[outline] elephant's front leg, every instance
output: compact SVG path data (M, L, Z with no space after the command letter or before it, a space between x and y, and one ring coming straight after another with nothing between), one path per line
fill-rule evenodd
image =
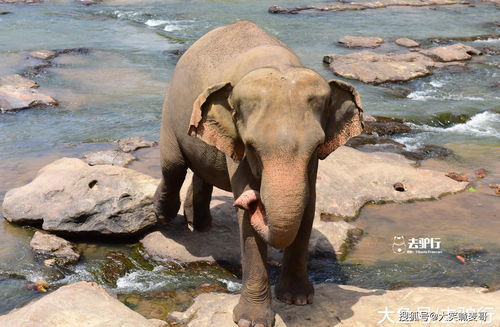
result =
M311 231L314 218L315 208L315 182L311 188L309 202L305 210L301 224L295 240L290 246L284 250L282 268L279 280L275 287L275 292L277 299L287 304L304 305L313 303L314 289L312 284L308 278L308 248Z
M266 268L267 254L267 245L257 234L250 224L248 213L242 209L238 209L238 218L240 229L240 235L242 259L242 275L243 284L240 299L238 305L234 308L233 315L234 321L241 327L270 327L274 325L274 313L271 308L271 301L272 297L270 289L267 267Z

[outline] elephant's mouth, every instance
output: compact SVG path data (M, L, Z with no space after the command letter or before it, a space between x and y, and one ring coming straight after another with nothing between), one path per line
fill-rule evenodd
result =
M261 200L259 192L251 189L244 192L234 202L234 206L235 206L248 211L250 216L250 221L251 225L260 236L267 242L269 241L269 227L267 223L265 209L263 204Z

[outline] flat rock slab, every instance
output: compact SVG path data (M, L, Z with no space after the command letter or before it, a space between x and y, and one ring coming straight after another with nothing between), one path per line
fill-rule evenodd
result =
M54 235L41 232L37 231L34 235L30 242L30 246L33 251L38 255L54 258L57 263L62 264L73 263L79 261L80 255L75 249L74 245L68 241L60 237Z
M2 113L13 110L24 109L41 105L53 106L58 104L57 100L51 97L37 91L38 84L33 81L16 74L0 78L0 112Z
M447 62L469 60L472 58L472 55L480 55L481 51L469 46L460 43L451 45L436 47L429 49L424 50L420 50L419 52L434 59L438 61Z
M142 138L138 137L129 137L118 140L118 145L121 151L126 152L132 152L138 149L143 148L153 147L157 145L157 142L153 141L146 140Z
M34 58L44 60L48 60L52 59L58 55L59 54L55 51L51 50L38 50L36 51L30 52L29 55Z
M414 47L418 47L420 44L420 43L412 39L408 38L399 38L395 40L395 42L396 44L404 47L410 48Z
M24 223L42 223L42 228L47 231L82 232L101 234L127 235L136 233L156 223L157 219L153 211L153 196L159 181L149 176L130 169L107 165L90 166L78 158L62 158L42 168L33 181L26 185L8 191L4 198L3 207L4 216L9 222Z
M104 150L106 151L101 151L90 153L83 155L83 160L92 166L99 165L110 165L124 167L136 159L136 157L129 153L127 153L117 150Z
M455 181L445 176L444 172L415 168L412 161L399 154L380 152L367 153L345 146L339 148L324 161L320 161L317 184L317 212L343 217L355 217L363 205L371 201L401 201L435 199L444 194L461 191L467 187L468 183ZM404 192L396 191L393 186L396 183L402 183L405 188Z
M374 37L352 36L344 36L337 42L340 44L348 48L376 48L380 46L380 45L384 43L384 39L379 37Z
M315 296L313 305L299 306L287 305L273 299L273 308L276 313L276 327L325 327L340 326L359 327L382 326L392 326L405 323L399 320L398 309L407 307L409 311L416 312L429 308L430 312L436 312L442 314L448 307L452 310L462 310L466 308L489 313L491 323L487 324L476 321L470 322L464 325L471 326L496 326L500 324L500 317L495 310L500 306L500 292L482 293L485 289L468 287L448 288L417 287L394 291L370 290L351 286L332 284L320 284L315 286ZM169 321L184 324L188 327L236 327L232 319L232 310L239 300L239 295L215 293L207 293L197 296L194 303L185 313L174 312L169 315ZM449 324L427 323L420 321L409 324L413 326L444 326ZM389 311L388 316L392 321L386 319L383 323L378 324L384 317L383 310Z
M392 82L407 81L416 78L432 74L431 68L435 66L434 60L422 54L416 53L396 54L392 53L386 54L380 54L366 51L343 55L338 55L334 54L325 56L323 61L329 64L332 71L336 74L347 78L356 79L368 84L378 84L386 82Z
M233 195L229 192L214 188L211 205L211 211L213 219L211 231L202 233L189 231L184 221L184 217L180 216L163 228L148 234L140 241L149 257L159 261L174 261L183 263L224 261L234 264L240 264L240 245L238 224L235 210L233 206ZM314 223L310 244L310 251L311 255L328 253L332 255L341 248L347 237L350 229L354 229L354 226L343 221L333 222L321 221L318 216ZM269 258L277 261L281 260L281 252L269 247ZM183 200L189 183L185 183L181 193L181 198ZM190 182L191 172L186 179ZM181 206L180 213L183 211Z
M77 282L60 288L54 292L0 317L0 326L17 327L79 327L83 326L90 327L156 327L161 326L157 319L151 321L130 309L115 298L107 293L105 289L95 283L85 282Z

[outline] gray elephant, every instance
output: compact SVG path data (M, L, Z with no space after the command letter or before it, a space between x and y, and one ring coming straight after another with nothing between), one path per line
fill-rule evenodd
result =
M210 203L213 186L233 192L240 230L243 282L240 300L233 313L234 322L241 326L267 327L274 325L274 313L271 308L271 294L266 264L267 244L284 250L281 276L275 288L276 297L286 303L300 305L312 303L314 290L307 273L308 244L314 216L316 195L315 186L319 159L324 159L333 151L362 130L362 110L358 93L351 85L337 80L325 81L317 72L304 67L296 55L284 44L268 34L252 22L240 21L233 24L217 28L204 35L185 52L177 64L163 108L160 144L162 179L155 196L156 212L160 220L169 220L177 215L180 205L179 191L189 167L194 175L185 200L184 210L187 221L197 231L208 231L211 225Z

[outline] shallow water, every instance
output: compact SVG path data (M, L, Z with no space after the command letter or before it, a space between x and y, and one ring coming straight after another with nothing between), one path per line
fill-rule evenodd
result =
M322 62L323 55L331 53L348 53L352 51L335 45L335 41L347 34L384 37L387 43L375 51L405 51L390 42L397 37L408 37L424 40L430 37L452 37L499 33L497 9L491 3L478 3L475 8L460 5L429 8L396 7L376 10L333 12L314 12L295 15L269 15L266 9L276 1L158 1L112 0L96 6L84 7L70 1L49 1L43 4L27 6L0 6L0 10L13 11L10 15L0 16L0 75L27 71L26 52L40 49L90 48L89 54L64 54L53 60L53 66L31 77L41 84L40 90L59 99L60 107L33 109L0 115L0 201L8 189L22 185L32 179L39 168L61 156L79 156L83 153L110 147L105 142L132 135L158 140L163 96L177 59L170 51L185 49L196 39L212 28L241 19L253 20L294 49L303 62L327 78L335 78ZM406 98L392 96L390 87L365 85L351 80L360 92L367 113L407 119L421 133L396 137L411 148L424 144L446 145L458 155L446 162L431 162L423 164L445 170L448 164L470 174L474 168L486 167L491 175L476 184L478 192L465 192L436 201L365 206L355 224L365 230L365 237L343 263L314 260L312 277L316 282L331 281L370 287L390 288L400 285L423 285L442 286L495 284L500 264L498 256L498 200L487 187L487 183L499 183L500 111L498 89L492 86L498 79L498 56L486 55L473 59L469 71L456 73L440 71L430 76L395 86L410 88ZM56 286L76 280L97 280L92 273L105 259L110 249L130 253L130 246L117 244L82 245L85 259L69 271L55 272L44 268L33 259L28 244L34 229L17 227L2 221L0 225L0 314L40 295L25 288L26 283L40 278L49 279ZM185 291L204 283L216 283L232 291L238 289L237 279L214 268L170 272L169 268L158 266L152 271L140 269L127 272L112 288L121 293L170 290ZM441 237L446 251L444 255L395 257L390 248L395 235ZM147 150L140 153L141 161L134 163L133 168L158 176L159 170L157 152ZM483 246L489 251L462 264L451 255L454 246ZM468 115L471 119L463 123L441 126L432 122L435 115L444 112ZM476 47L500 47L499 39L466 43ZM281 5L298 5L293 1L282 1Z

